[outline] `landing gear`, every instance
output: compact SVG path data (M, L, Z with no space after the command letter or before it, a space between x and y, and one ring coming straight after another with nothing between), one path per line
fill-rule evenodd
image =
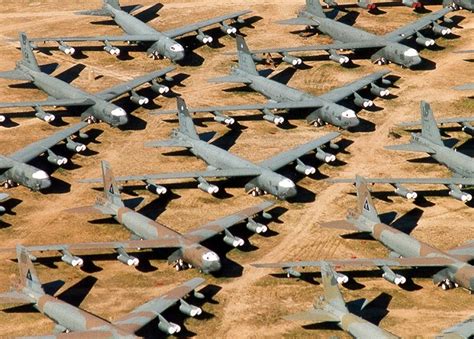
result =
M254 197L260 196L261 195L266 194L266 192L261 190L260 188L256 187L252 189L249 193Z
M7 188L11 188L17 185L16 184L16 183L11 180L6 180L3 184L4 188L9 189Z
M445 279L440 285L440 287L444 290L452 289L453 288L458 287L458 284L448 279Z
M175 270L178 271L179 271L191 268L194 267L190 264L186 263L181 259L178 259L174 264Z
M379 66L388 64L387 60L386 59L382 57L383 58L379 58L376 62Z

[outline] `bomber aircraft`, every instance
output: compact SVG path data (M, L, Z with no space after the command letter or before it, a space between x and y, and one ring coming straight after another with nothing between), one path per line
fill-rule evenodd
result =
M339 4L334 0L323 0L323 2L327 4L328 7L331 7L346 10L347 8L358 7L362 8L375 13L379 7L384 6L384 7L388 6L401 5L412 8L416 10L423 8L423 4L421 2L414 0L410 0L392 1L380 3L381 2L375 2L371 0L357 0L356 3L349 3Z
M337 278L337 274L328 263L321 262L321 273L324 292L324 296L315 299L313 309L306 311L282 317L287 320L323 323L334 323L343 330L346 331L355 338L371 338L392 339L399 338L391 333L352 313L348 308L339 288Z
M356 106L367 108L373 105L373 101L362 96L356 92L369 86L373 96L384 97L389 96L389 90L376 84L379 82L383 85L391 85L390 80L382 78L390 71L380 71L371 74L319 96L315 96L295 89L271 79L266 78L258 73L246 43L242 36L237 35L236 40L238 56L239 61L237 66L232 67L230 75L209 80L212 82L223 83L227 82L244 84L268 98L269 102L261 104L249 104L229 106L222 106L188 109L190 113L201 112L208 112L214 115L215 120L228 125L235 122L233 118L223 115L221 111L258 110L262 112L264 120L272 122L277 125L283 123L284 118L274 113L274 110L305 109L315 110L306 117L307 122L316 126L328 123L346 129L359 125L359 120L354 111L337 103L347 98L351 98ZM155 111L155 114L163 114L176 113L177 110Z
M316 158L327 163L335 161L335 156L322 150L321 147L329 143L330 148L336 149L340 147L331 141L339 136L338 132L333 132L292 149L269 158L257 164L237 156L225 150L200 139L183 98L177 97L179 128L172 131L171 138L167 140L146 142L145 147L178 147L187 149L194 155L206 162L208 166L207 170L138 175L117 177L116 181L145 181L169 179L194 178L199 182L198 188L210 194L218 193L219 189L216 185L208 183L205 178L221 178L248 177L252 178L245 186L245 191L255 196L268 193L280 199L285 199L293 197L297 194L296 186L292 180L275 171L291 163L296 162L296 170L305 175L315 174L315 168L303 163L299 158L316 149ZM103 179L84 179L80 182L97 183Z
M44 287L41 283L27 251L23 246L17 246L17 254L20 278L19 282L15 284L9 292L0 293L0 304L19 304L30 305L56 323L54 335L49 337L60 338L64 336L63 332L74 332L67 335L72 337L95 338L103 337L114 338L138 338L135 333L158 317L158 328L163 332L170 335L180 332L180 326L165 319L161 313L179 303L179 311L188 316L194 317L202 313L202 309L187 302L184 298L193 291L194 296L201 299L205 297L202 293L194 290L206 280L200 278L193 278L162 295L136 308L129 313L114 321L110 322L46 293Z
M395 228L381 222L372 201L365 179L358 176L356 180L357 194L357 209L348 211L346 219L321 224L321 226L358 232L367 233L392 251L390 258L384 259L375 258L371 259L360 258L350 259L330 259L322 261L307 261L260 264L253 264L253 266L264 268L283 268L289 276L301 276L299 272L295 271L293 267L320 267L324 261L333 266L346 266L350 267L371 266L380 267L383 271L382 277L388 281L397 285L403 284L407 281L405 277L394 272L390 267L443 267L440 271L433 275L433 281L444 290L460 286L470 291L474 291L474 267L468 263L474 259L474 240L458 247L447 250L441 250L422 242ZM348 283L348 277L341 273L337 273L337 280L341 283Z
M55 154L51 148L65 139L67 149L77 153L85 150L86 146L78 141L71 139L72 135L76 134L83 139L88 137L88 135L79 131L89 125L85 120L81 122L55 133L48 137L35 142L7 156L0 154L0 181L7 188L17 184L27 187L34 191L38 191L47 188L51 186L51 181L49 175L44 171L28 163L42 154L47 153L47 161L58 166L66 164L68 159L62 156Z
M59 49L66 54L70 55L75 53L75 49L67 45L66 42L83 41L100 41L104 43L104 50L110 54L116 56L120 55L120 49L116 47L112 46L110 42L130 42L137 43L145 46L148 56L155 58L163 57L175 62L183 59L185 55L184 47L174 39L187 34L196 32L196 39L205 44L209 44L213 41L212 37L204 33L201 29L218 23L223 33L230 35L237 33L237 28L225 23L224 21L233 20L239 23L246 22L240 17L252 12L249 10L244 10L216 17L210 19L161 32L153 28L121 8L118 0L103 0L103 8L96 10L78 12L78 14L111 17L113 21L125 31L126 35L115 35L83 37L34 38L30 41L39 42L55 41L59 43ZM140 8L140 5L131 9L130 12Z
M266 201L214 221L208 223L188 232L182 234L137 212L125 206L122 200L111 169L108 163L103 160L102 167L104 186L103 197L98 198L94 206L74 208L70 212L89 213L98 213L104 215L111 216L132 233L132 240L119 240L111 242L99 242L30 246L26 247L29 252L59 251L62 255L61 260L72 266L82 266L84 260L78 256L72 255L70 251L79 250L95 250L112 249L118 253L117 260L129 266L135 266L139 265L139 259L126 253L126 249L149 249L166 248L177 249L168 257L168 263L173 265L178 270L194 267L205 273L218 271L221 267L221 262L218 254L200 244L202 242L224 232L223 240L227 244L234 247L238 247L244 245L244 240L232 234L228 229L237 224L247 221L246 228L255 233L263 233L267 231L268 227L254 220L255 216L262 211L265 218L271 218L270 214L264 211L274 205L274 203Z
M380 65L392 62L405 67L410 67L420 64L422 60L417 50L401 43L401 42L413 36L417 44L426 47L433 46L436 41L422 35L421 31L429 26L435 34L445 36L451 33L450 28L440 25L437 21L443 18L444 22L449 23L453 20L443 17L452 11L453 7L447 7L427 15L403 27L383 36L379 36L326 17L318 0L306 0L306 7L298 13L297 18L279 21L280 24L299 25L304 25L316 28L319 31L332 37L336 42L325 45L314 45L297 47L261 49L250 51L254 54L265 53L279 53L284 57L283 62L295 57L287 54L291 52L318 51L327 51L330 59L340 64L346 64L350 61L347 56L338 54L336 50L377 50L371 57L371 61Z
M448 118L436 119L436 123L442 126L449 124L458 124L461 128L462 131L471 136L474 136L474 126L470 123L474 122L474 117L460 117ZM408 122L402 122L397 125L405 129L409 129L416 128L421 125L421 121L412 121Z
M83 108L81 115L82 120L103 121L114 127L126 124L129 121L125 110L110 101L113 100L126 93L130 93L130 100L137 104L142 105L148 103L148 98L138 95L133 89L150 81L151 87L155 92L162 94L170 90L168 87L156 81L157 78L165 77L167 73L175 69L173 65L161 70L153 72L107 89L96 94L90 94L48 74L42 72L33 53L30 43L25 33L20 33L19 36L22 54L22 58L17 64L15 70L0 72L0 78L28 81L33 83L37 87L48 94L51 97L43 101L28 101L8 103L0 103L0 108L9 107L33 107L36 111L36 116L42 120L50 122L55 118L53 114L45 112L41 107L48 106L55 106L76 107ZM0 122L6 119L1 117Z
M472 195L466 192L461 191L459 185L471 186L474 185L474 160L470 157L462 153L446 147L443 142L432 111L430 105L422 100L420 105L421 115L421 123L422 129L421 133L412 133L412 141L408 144L396 145L384 147L388 149L415 152L426 152L434 159L441 164L445 165L454 175L450 178L367 178L366 181L370 183L382 183L389 184L395 187L395 193L400 196L410 199L417 199L417 193L403 186L403 184L424 184L431 185L435 184L444 185L449 189L449 195L458 200L464 202L468 202L472 200ZM335 183L354 182L354 179L341 179L328 179L328 181Z

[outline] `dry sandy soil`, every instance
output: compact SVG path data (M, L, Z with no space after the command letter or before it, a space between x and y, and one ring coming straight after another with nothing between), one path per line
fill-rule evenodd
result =
M429 69L407 70L395 65L387 66L398 79L391 100L375 100L380 110L360 112L367 130L355 133L343 132L343 139L351 142L339 156L341 166L322 165L318 177L299 179L301 198L295 202L277 202L279 219L270 223L272 236L251 236L244 250L229 250L217 238L208 245L227 258L225 270L218 276L204 276L215 294L213 302L204 304L205 317L184 320L184 334L202 337L312 337L347 336L342 331L321 326L309 326L283 321L280 316L309 308L314 297L322 293L317 273L298 280L271 276L272 271L255 269L249 263L287 260L386 256L389 252L376 241L341 238L339 232L321 228L318 223L344 217L346 208L355 204L352 185L332 185L317 179L321 177L350 177L357 173L374 176L447 176L448 172L437 164L408 160L424 158L419 155L384 150L382 146L408 141L408 133L397 131L402 139L390 137L396 123L416 119L419 113L419 100L430 101L437 116L472 115L473 103L466 92L457 92L451 87L473 80L473 69L466 56L452 52L474 47L474 22L471 14L461 11L450 15L465 18L454 31L458 38L438 39L439 50L421 52ZM149 109L175 106L174 98L156 97L153 105L138 109L121 100L133 117L130 126L121 130L98 124L90 127L95 138L89 145L89 154L72 156L72 164L53 172L54 188L45 194L30 192L21 186L7 191L14 199L6 204L10 211L1 218L4 224L0 231L0 243L7 248L18 243L31 244L127 239L129 235L119 224L91 215L73 215L62 210L93 203L98 191L91 185L78 183L79 178L98 177L100 160L107 159L118 175L205 168L203 163L191 157L165 156L161 150L144 148L144 141L166 138L177 122L148 114ZM200 274L194 270L178 272L166 264L166 255L140 253L139 258L150 263L139 270L127 267L114 259L114 255L85 257L94 261L81 271L68 266L56 257L36 265L41 281L65 280L60 293L82 280L72 297L77 300L80 294L89 292L81 304L82 308L109 320L113 320L181 282ZM460 288L446 292L433 285L429 274L416 274L408 288L401 289L380 278L380 271L350 273L356 279L342 292L347 301L362 298L390 301L387 315L380 321L380 326L403 337L429 337L473 314L472 296ZM2 3L0 70L12 69L20 56L15 44L6 39L16 37L18 31L26 31L31 37L70 35L121 34L117 26L90 24L101 19L74 15L73 11L96 8L99 1L66 2L53 0ZM327 36L305 37L289 33L296 28L276 25L274 20L292 17L303 2L238 0L215 3L211 1L165 0L157 18L149 23L156 28L167 29L188 22L250 7L260 18L252 28L241 28L252 48L328 42ZM174 194L159 198L139 187L124 191L123 199L142 197L138 210L181 232L261 201L245 194L242 188L229 182L221 183L227 194L219 200L195 189L195 182L169 186ZM415 204L392 194L389 187L378 186L373 189L384 191L375 202L379 213L395 211L402 215L409 213L408 221L411 226L422 213L412 236L446 250L474 238L472 208L447 196L446 189L427 195L425 201ZM255 117L255 111L240 114L243 131L232 132L209 119L201 119L200 132L216 131L237 155L257 161L336 129L329 126L318 128L307 126L304 120L292 119L290 128L281 129ZM234 86L210 84L206 79L227 74L234 57L222 53L234 51L233 38L221 37L221 48L199 47L194 51L193 66L179 67L173 74L189 74L174 91L184 96L190 105L233 104L265 100L259 94L227 90ZM40 64L59 63L55 76L78 63L85 67L72 84L89 91L98 91L138 75L167 66L168 61L153 61L136 48L124 60L118 61L97 47L73 59L52 48L50 54L37 53ZM324 58L313 57L307 60L308 69L298 70L289 81L289 85L318 95L381 68L365 60L354 60L358 67L343 69ZM59 129L36 119L13 117L15 123L1 130L0 152L6 155ZM55 324L41 314L29 312L0 312L0 332L2 336L50 334ZM381 35L419 17L407 7L385 8L386 13L377 17L361 11L356 25ZM45 94L35 89L10 88L12 81L0 80L1 101L44 99ZM6 291L17 268L11 256L1 255L0 284ZM465 134L453 129L448 135L458 138L466 151L472 153L472 143ZM24 116L30 110L5 110L13 116ZM78 117L66 116L63 120L72 124ZM142 5L151 6L155 1L141 0ZM274 72L282 71L288 66L280 64ZM37 165L49 169L43 158ZM127 5L136 1L123 1Z

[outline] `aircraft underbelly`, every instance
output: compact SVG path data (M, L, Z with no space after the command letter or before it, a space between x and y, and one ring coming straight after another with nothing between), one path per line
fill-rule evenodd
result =
M76 88L58 79L50 77L46 79L42 77L36 77L34 83L38 87L49 95L55 98L73 99L82 98L88 97L88 94L79 89Z

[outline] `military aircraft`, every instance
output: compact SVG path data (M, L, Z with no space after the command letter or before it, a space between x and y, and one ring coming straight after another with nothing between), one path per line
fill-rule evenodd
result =
M267 103L209 107L188 109L190 113L203 112L208 112L214 115L215 120L228 125L236 121L232 118L224 115L221 111L258 110L262 112L264 120L272 122L277 125L283 123L284 118L271 111L277 109L282 110L307 108L316 109L306 117L307 122L316 126L328 123L345 129L359 125L359 120L354 111L337 103L347 98L351 98L355 105L364 108L372 106L373 101L363 97L356 92L369 86L372 94L381 97L389 96L389 90L379 86L377 82L387 85L391 84L390 80L382 78L390 71L382 71L373 73L320 96L315 96L295 89L271 79L260 76L256 69L255 64L243 36L237 35L236 40L239 61L238 66L232 68L230 75L209 80L218 83L226 82L246 84L252 89L270 99ZM178 110L161 110L149 114L163 114L176 113Z
M313 306L310 310L282 317L287 320L323 323L334 323L343 330L349 333L355 338L376 338L393 339L398 337L349 311L338 286L337 275L328 263L321 262L321 273L324 292L324 296L315 299Z
M306 8L299 12L297 18L279 21L280 24L303 25L314 27L319 31L330 36L336 41L332 44L282 48L271 48L250 51L254 54L265 53L280 53L283 57L283 62L296 57L287 54L291 52L317 51L319 50L328 52L329 59L343 65L350 61L347 56L338 54L336 50L356 50L360 49L377 50L371 57L371 61L380 65L392 62L405 67L410 67L420 64L422 60L417 50L400 43L413 36L417 44L426 47L433 46L436 42L432 39L424 36L419 32L428 27L437 35L445 36L451 33L450 29L436 22L454 9L447 7L427 15L414 22L383 36L379 36L326 17L319 2L315 0L306 0ZM453 22L448 18L444 18L444 23Z
M444 7L451 6L456 9L466 9L472 12L473 10L474 12L474 1L472 0L443 0L443 5Z
M70 55L74 54L75 49L67 45L66 42L83 41L100 41L104 43L104 50L110 54L116 56L120 55L120 49L116 47L112 46L110 42L131 42L140 44L145 46L148 56L155 58L162 57L167 58L174 62L184 59L185 53L184 47L173 38L196 32L196 39L204 44L208 44L212 42L213 38L202 31L203 28L219 23L222 32L229 35L237 33L236 28L224 22L228 20L233 20L239 23L244 23L244 19L239 17L252 12L249 10L244 10L220 16L214 18L162 32L151 27L121 8L118 0L103 0L103 8L96 10L79 12L78 14L100 16L109 16L125 31L126 35L115 35L85 37L34 38L30 41L39 42L55 41L59 43L59 49L66 54ZM135 7L132 11L139 8Z
M423 7L423 5L421 2L414 0L410 0L392 1L380 3L374 2L370 0L359 0L354 4L351 3L347 4L339 4L333 0L323 0L323 2L327 4L328 7L336 8L341 9L345 9L353 7L358 7L366 9L370 12L374 12L381 6L391 6L400 4L401 5L412 8L417 10Z
M382 268L383 272L382 278L397 285L403 284L407 281L404 276L395 273L390 267L444 267L441 271L433 275L433 281L444 290L460 286L470 291L474 291L474 267L468 263L474 259L474 240L458 247L447 250L440 250L414 238L398 229L382 223L372 202L371 196L364 178L356 176L357 196L357 209L348 211L346 219L321 224L321 226L358 232L367 233L392 251L389 259L367 259L363 258L347 259L331 259L323 260L333 266L348 266L352 267L367 266L374 266ZM264 268L283 268L289 276L300 276L299 272L295 271L293 267L308 267L321 266L324 261L300 261L292 262L260 264L253 264L253 266ZM348 283L348 277L337 272L337 279L339 283Z
M474 136L474 126L471 125L472 122L474 122L474 117L453 117L455 118L450 118L436 119L436 123L442 126L449 124L458 124L461 128L462 131L471 136ZM416 128L421 125L421 121L411 121L409 122L402 122L397 125L406 129Z
M168 259L168 263L173 265L178 270L194 267L205 273L218 271L221 267L221 262L219 257L216 253L200 244L202 242L224 232L224 243L234 247L238 247L244 245L244 240L232 234L229 229L235 225L246 221L246 228L255 233L265 233L269 228L253 219L262 211L265 218L271 218L270 214L264 211L274 205L274 203L266 201L214 221L208 223L188 232L182 234L137 212L125 206L122 200L111 169L109 164L103 160L102 168L104 187L104 196L97 199L95 205L84 207L74 208L69 212L82 213L98 213L104 215L111 216L132 233L132 240L128 241L99 242L30 246L26 247L29 252L59 251L62 255L61 260L72 266L82 266L83 262L82 258L72 255L70 251L79 250L90 250L113 249L118 253L117 260L129 266L135 266L139 265L139 259L126 253L126 249L138 249L177 248ZM157 187L150 184L148 189L157 191Z
M48 94L51 97L43 101L28 101L8 103L0 103L0 108L11 107L33 107L36 112L36 117L47 122L51 122L55 118L53 114L45 112L41 107L48 106L56 106L75 107L84 108L81 116L82 120L87 119L97 121L103 121L115 127L126 124L128 120L125 110L109 101L111 101L126 93L130 93L130 100L137 104L142 105L148 103L148 98L138 95L134 89L139 86L151 81L151 88L156 92L162 94L170 90L168 87L155 81L157 78L164 77L176 67L172 66L168 67L131 80L100 92L96 94L89 94L61 80L42 72L33 53L30 43L25 33L20 33L19 36L22 54L22 58L17 64L15 70L0 72L0 78L28 81L33 83L37 87ZM5 120L4 116L0 122Z
M79 138L83 139L88 137L88 135L79 131L89 125L85 120L81 122L55 133L48 137L35 142L7 156L0 154L0 181L7 188L17 184L27 187L34 191L38 191L47 188L51 186L51 181L49 175L44 171L28 163L42 154L47 153L47 161L58 166L66 164L68 159L62 156L55 154L51 148L63 140L66 142L66 148L71 151L78 153L83 151L87 148L84 144L72 139L71 136L77 134Z
M170 335L180 332L180 326L165 319L161 313L179 303L179 311L188 316L194 317L202 313L202 309L187 302L184 298L193 291L195 297L203 299L205 295L194 290L206 280L200 278L193 278L162 295L136 308L129 313L114 321L110 322L88 312L82 310L45 292L44 288L40 281L26 249L21 246L17 246L17 254L20 278L19 282L12 286L11 291L0 294L0 304L29 304L56 323L54 335L49 337L63 337L62 332L75 332L67 335L91 338L106 337L112 338L139 338L134 334L158 316L158 328L163 332Z
M474 316L471 317L462 322L442 331L442 334L437 335L435 338L438 339L471 339L474 334Z
M409 199L417 199L417 193L401 185L412 184L431 185L436 184L445 185L449 190L449 195L458 200L464 202L468 202L472 200L472 195L466 192L461 191L459 185L474 185L474 160L468 156L445 146L441 138L440 133L433 115L430 105L422 100L421 105L421 117L422 133L412 133L412 139L410 144L387 146L386 149L407 151L414 152L426 152L434 159L441 164L445 165L453 173L453 177L449 178L367 178L366 181L370 183L381 183L390 184L395 187L395 193L400 196ZM328 181L335 183L354 182L354 179L328 179Z
M0 193L0 202L2 202L7 200L11 197L9 195L4 193ZM0 214L2 214L6 212L6 211L5 207L1 206L0 207Z
M330 148L337 149L338 145L330 142L341 134L335 132L329 133L324 136L265 160L257 164L237 156L225 150L200 139L183 98L177 97L179 128L172 131L170 139L162 141L153 141L145 143L145 147L180 147L188 149L195 156L205 161L208 166L207 170L126 176L116 178L117 181L140 181L166 179L193 178L198 181L198 188L207 193L212 194L219 192L218 186L208 183L205 178L221 178L248 177L252 178L245 186L245 191L255 196L266 193L271 194L280 199L286 199L296 195L297 190L293 181L275 171L291 163L296 161L296 169L299 173L310 175L315 173L315 168L303 163L299 158L314 150L316 158L327 163L335 161L335 156L322 150L321 147L328 143ZM84 179L80 182L97 183L103 179Z

